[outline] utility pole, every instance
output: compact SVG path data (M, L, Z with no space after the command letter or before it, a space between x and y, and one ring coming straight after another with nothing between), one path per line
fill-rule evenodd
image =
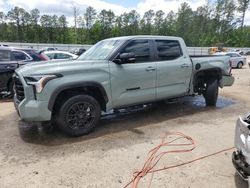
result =
M77 44L78 40L77 24L77 20L79 13L79 9L77 9L74 5L73 9L74 17L74 25L75 39L75 44Z

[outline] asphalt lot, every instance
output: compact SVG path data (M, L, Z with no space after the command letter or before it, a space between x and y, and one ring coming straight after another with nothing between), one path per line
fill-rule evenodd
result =
M143 109L126 111L116 115L109 115L104 117L95 132L89 135L76 138L70 138L65 136L57 130L48 131L39 126L28 130L18 128L18 117L15 111L13 104L10 100L0 100L0 188L31 187L109 187L113 188L122 187L132 179L134 170L141 168L147 156L148 151L159 143L165 132L172 131L180 131L192 137L196 141L197 147L192 153L178 154L170 154L163 158L157 166L161 167L176 164L233 146L235 124L237 117L250 111L250 67L246 66L241 70L233 69L233 73L236 79L235 84L231 87L221 89L217 108L207 108L202 97L186 97L172 103L158 103ZM242 188L248 187L247 183L241 180L235 172L231 160L232 150L188 165L156 173L155 172L151 187L184 187L199 188L222 187L229 188L233 187ZM138 187L147 187L150 176L146 176Z

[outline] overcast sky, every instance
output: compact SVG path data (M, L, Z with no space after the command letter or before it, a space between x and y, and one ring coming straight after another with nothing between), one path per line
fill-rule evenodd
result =
M15 6L23 7L27 10L30 10L34 8L38 8L42 14L55 14L60 15L64 14L68 17L68 21L71 22L73 13L73 7L76 6L79 10L80 13L84 13L85 8L89 6L94 7L97 11L101 11L103 9L110 9L115 12L116 15L119 15L125 12L127 12L133 9L137 10L142 16L145 12L151 9L156 10L162 10L166 13L172 10L176 13L181 3L186 2L190 5L194 11L198 6L201 6L205 4L206 0L0 0L0 11L6 12ZM245 23L250 26L250 11L247 11Z

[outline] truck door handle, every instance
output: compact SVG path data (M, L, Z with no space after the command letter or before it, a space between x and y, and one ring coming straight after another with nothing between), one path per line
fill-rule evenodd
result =
M181 65L181 68L188 68L189 66L189 65L185 63Z
M151 66L148 67L144 70L149 71L155 71L157 69Z

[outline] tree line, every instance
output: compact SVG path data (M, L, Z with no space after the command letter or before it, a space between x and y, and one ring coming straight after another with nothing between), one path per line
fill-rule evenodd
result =
M112 10L103 10L98 13L93 7L87 7L82 14L77 7L72 8L72 14L74 18L73 26L70 26L65 15L58 16L54 15L41 14L39 10L35 9L28 11L19 7L14 7L6 13L0 11L0 41L17 42L43 43L92 44L105 38L129 35L170 35L183 37L188 46L211 46L217 43L223 43L228 46L246 47L250 47L250 26L244 26L246 12L249 10L249 0L237 0L237 2L233 0L217 0L210 2L210 1L194 10L186 2L182 3L176 13L172 11L166 13L161 10L157 11L149 10L141 16L135 9L117 16Z

